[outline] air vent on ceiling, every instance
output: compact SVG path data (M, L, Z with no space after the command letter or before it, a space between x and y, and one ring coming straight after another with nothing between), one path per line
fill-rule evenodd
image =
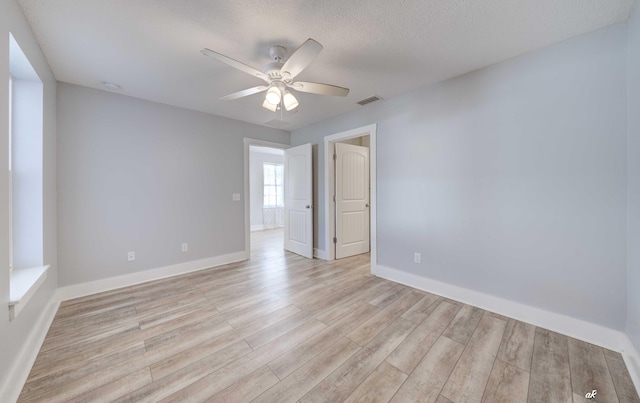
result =
M290 122L282 120L277 119L273 119L264 123L266 125L279 128L284 127L290 124Z
M376 101L381 100L381 98L375 95L357 102L359 105L363 106Z

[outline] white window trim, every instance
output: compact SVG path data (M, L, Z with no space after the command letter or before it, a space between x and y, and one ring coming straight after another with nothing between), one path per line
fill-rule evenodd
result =
M10 280L9 320L15 319L35 293L39 287L43 284L47 276L47 272L50 266L48 265L33 268L16 270L11 273Z

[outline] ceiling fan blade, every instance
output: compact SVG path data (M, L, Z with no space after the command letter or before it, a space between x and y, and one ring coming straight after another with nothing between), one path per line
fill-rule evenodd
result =
M309 38L290 56L281 69L281 73L289 73L289 79L292 79L305 69L317 56L322 50L323 46L313 39Z
M327 84L308 82L295 82L289 85L292 88L298 91L316 94L336 96L347 96L349 93L349 89L337 86Z
M258 93L264 91L270 87L267 86L258 86L239 91L225 96L220 99L225 101L229 100L232 100L244 97Z
M239 70L268 82L268 78L265 74L258 70L234 59L211 50L207 48L205 48L200 51L203 55L208 56L232 67Z

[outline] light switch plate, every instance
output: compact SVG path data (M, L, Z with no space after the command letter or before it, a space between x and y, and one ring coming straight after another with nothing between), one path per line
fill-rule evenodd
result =
M240 201L240 193L233 193L232 196L232 200L235 201Z

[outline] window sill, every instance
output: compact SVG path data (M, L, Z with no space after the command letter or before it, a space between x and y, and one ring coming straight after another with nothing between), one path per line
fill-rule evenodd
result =
M17 270L13 270L10 277L9 319L12 320L16 318L46 278L49 265L32 268Z

